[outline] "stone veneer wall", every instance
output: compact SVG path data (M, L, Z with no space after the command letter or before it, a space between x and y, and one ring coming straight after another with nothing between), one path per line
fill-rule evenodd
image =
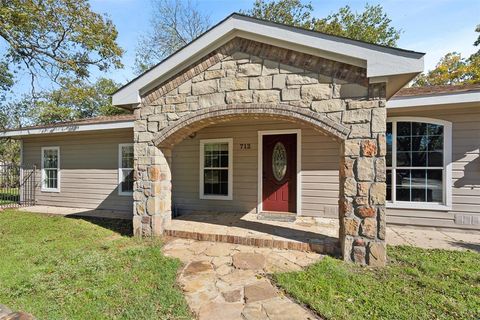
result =
M340 197L339 201L340 237L344 259L362 264L381 265L385 264L385 156L386 152L385 133L386 127L385 84L368 85L364 69L321 58L244 39L234 39L162 84L142 97L142 103L135 111L137 119L134 126L135 154L134 231L136 235L160 235L171 218L171 147L176 141L201 128L228 118L249 116L278 118L309 123L313 128L328 133L343 142L340 164ZM178 136L173 140L169 140L169 136Z

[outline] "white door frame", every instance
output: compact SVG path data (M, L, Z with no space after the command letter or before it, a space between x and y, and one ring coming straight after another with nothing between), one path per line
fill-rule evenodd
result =
M287 129L283 130L274 130L258 131L258 169L257 180L258 184L257 188L258 192L257 207L257 213L261 213L263 209L263 136L268 135L293 134L296 134L297 141L296 160L296 169L297 173L296 180L296 213L299 217L301 214L301 194L302 196L301 184L301 129Z

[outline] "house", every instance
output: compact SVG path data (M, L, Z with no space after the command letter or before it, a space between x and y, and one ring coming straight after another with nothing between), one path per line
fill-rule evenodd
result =
M113 104L132 111L132 115L93 119L44 127L25 128L1 133L5 137L16 137L22 140L22 161L25 166L39 166L39 184L36 194L37 204L109 210L132 216L135 235L161 235L169 224L173 213L193 214L197 211L272 213L290 215L339 218L341 247L344 259L378 266L385 262L385 222L449 228L480 229L479 150L480 86L401 89L423 70L423 53L375 45L233 14L191 43L121 88L113 96Z

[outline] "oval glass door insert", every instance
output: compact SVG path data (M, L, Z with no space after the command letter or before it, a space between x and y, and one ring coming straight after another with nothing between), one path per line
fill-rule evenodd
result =
M286 173L287 169L287 154L285 146L281 142L277 142L274 147L273 149L272 160L272 164L273 174L274 176L277 181L281 181L284 177Z

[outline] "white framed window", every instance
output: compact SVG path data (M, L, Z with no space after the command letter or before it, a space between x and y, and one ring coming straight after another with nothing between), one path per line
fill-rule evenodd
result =
M60 147L41 147L41 192L60 192Z
M118 171L118 181L119 184L118 189L119 195L133 195L133 187L134 181L133 177L134 171L134 145L130 143L128 144L119 144L118 155L119 168Z
M233 181L233 139L229 138L224 139L216 139L200 140L200 199L229 200L233 199L232 191Z
M386 165L387 169L387 207L398 208L450 210L452 198L451 167L451 152L452 126L450 122L434 119L414 117L397 117L387 119L387 131L386 135L387 147Z

